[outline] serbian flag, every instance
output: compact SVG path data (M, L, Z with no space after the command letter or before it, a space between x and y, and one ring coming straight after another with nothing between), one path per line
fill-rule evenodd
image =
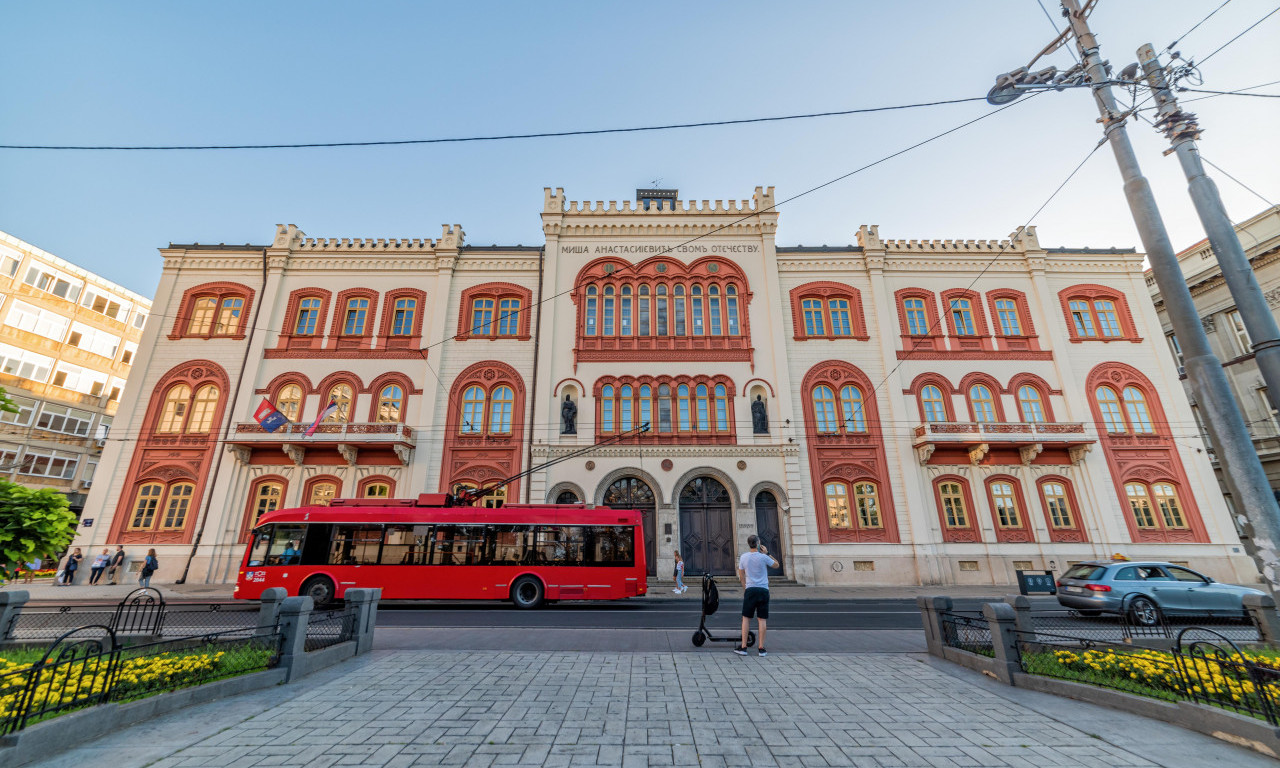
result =
M313 435L323 420L338 410L338 405L332 397L327 406L320 411L315 420L305 433L305 436L309 437Z
M288 423L288 419L267 399L264 398L254 413L255 420L268 432L273 432Z

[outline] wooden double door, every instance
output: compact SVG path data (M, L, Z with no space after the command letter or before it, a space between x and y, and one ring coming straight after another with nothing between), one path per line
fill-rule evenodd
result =
M735 540L731 498L724 485L712 477L699 477L690 481L679 493L679 516L681 555L685 562L686 576L689 580L708 572L714 575L732 575L736 573L736 563L734 558Z

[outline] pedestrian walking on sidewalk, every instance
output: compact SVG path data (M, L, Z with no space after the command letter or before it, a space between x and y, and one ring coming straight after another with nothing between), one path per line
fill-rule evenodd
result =
M685 566L679 551L675 550L673 554L675 564L674 569L675 589L672 591L677 594L681 594L689 589L683 582Z
M747 541L749 550L740 557L737 572L744 589L742 616L741 639L739 646L734 648L735 654L747 656L747 641L750 617L756 616L759 628L758 647L758 656L767 656L765 640L769 603L768 568L780 566L778 562L768 554L764 546L760 545L758 536L750 535Z
M28 584L33 583L35 574L35 572L42 567L42 558L35 558L30 562L26 563L23 581L24 584Z
M97 585L110 560L110 554L109 550L104 548L101 554L95 557L92 563L89 585Z
M150 580L155 571L158 570L158 562L155 549L151 548L147 552L138 582L141 587L150 588Z
M117 575L118 571L122 566L125 559L125 554L122 545L117 545L117 550L112 555L107 568L107 575L108 585L115 585L117 582Z

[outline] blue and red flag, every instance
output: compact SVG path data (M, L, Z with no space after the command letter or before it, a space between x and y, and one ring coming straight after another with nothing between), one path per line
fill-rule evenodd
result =
M268 432L273 432L290 422L268 399L264 398L254 413L255 420Z
M308 438L313 435L323 420L337 411L339 407L335 399L331 398L327 406L320 411L312 425L308 429L305 434Z

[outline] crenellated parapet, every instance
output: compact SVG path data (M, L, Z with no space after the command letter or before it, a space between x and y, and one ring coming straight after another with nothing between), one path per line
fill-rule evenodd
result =
M308 237L294 225L278 225L273 247L303 253L326 253L377 252L431 254L441 251L453 251L463 247L465 240L464 230L459 224L442 225L442 237L435 240L428 238L326 238Z
M544 213L586 216L635 215L639 216L668 217L690 215L743 215L771 212L775 204L774 187L758 187L750 200L684 200L649 202L632 200L612 201L571 201L565 197L563 188L544 188Z

